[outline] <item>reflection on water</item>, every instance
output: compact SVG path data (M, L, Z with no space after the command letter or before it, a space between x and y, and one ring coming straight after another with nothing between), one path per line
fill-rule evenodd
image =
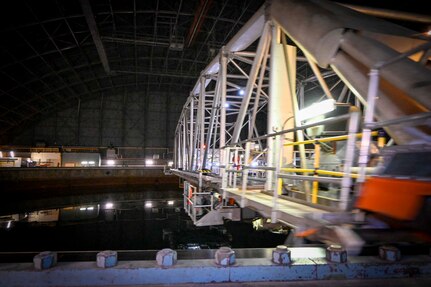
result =
M231 246L236 248L257 247L271 247L284 243L285 235L253 230L251 222L227 222L223 225L210 227L195 227L188 216L183 212L180 192L146 192L113 193L84 196L65 198L63 202L51 200L46 201L47 209L22 212L0 216L0 251L76 250L101 250L105 249L122 250L139 250L160 249L168 247L175 249L213 249L222 246ZM66 207L64 202L80 202Z

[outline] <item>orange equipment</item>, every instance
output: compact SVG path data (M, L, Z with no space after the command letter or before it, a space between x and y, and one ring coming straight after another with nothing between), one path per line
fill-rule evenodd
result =
M356 207L367 211L371 211L380 214L399 220L414 220L417 216L425 200L425 196L431 196L431 182L408 179L400 179L376 177L372 177L365 181L362 187L361 194L356 204Z

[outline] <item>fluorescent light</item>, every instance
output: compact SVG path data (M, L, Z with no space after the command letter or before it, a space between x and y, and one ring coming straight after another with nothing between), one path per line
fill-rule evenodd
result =
M9 229L11 226L11 221L12 223L11 219L10 222L9 220L6 228Z
M10 157L13 158L15 157L14 151L11 151L10 153Z
M81 207L80 210L81 211L85 211L87 209L85 207Z
M168 166L171 166L169 167L173 166L173 161L169 161L168 164Z
M115 165L115 161L113 160L107 160L107 165L111 166Z
M88 161L81 161L81 165L87 165L88 163Z
M331 99L329 99L316 103L314 103L308 107L303 109L298 112L297 116L301 121L313 118L320 115L333 111L335 108L335 100Z
M166 203L169 203L167 204L171 206L174 205L174 200L170 200Z
M145 205L146 208L151 208L153 206L152 203L153 202L146 202Z
M105 209L112 209L114 205L112 202L107 202L105 205Z
M153 165L154 163L155 162L151 159L147 159L145 162L146 165Z
M94 207L92 205L91 207L87 207L86 209L92 211L90 210L94 210Z
M91 165L95 165L95 161L89 161L88 164Z

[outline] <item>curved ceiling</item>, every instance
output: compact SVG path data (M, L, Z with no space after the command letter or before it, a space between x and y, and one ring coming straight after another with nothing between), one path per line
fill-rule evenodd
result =
M94 1L84 0L63 1L61 0L29 1L10 1L7 8L2 10L0 32L2 38L0 64L0 91L1 95L0 110L0 134L4 134L13 129L18 129L36 117L49 113L54 109L61 109L78 100L86 100L99 94L117 92L122 89L140 89L161 91L174 89L186 95L193 85L200 72L221 48L254 13L263 4L262 0L213 1L209 0L192 1L188 0L177 1L101 0Z
M16 0L2 3L0 33L2 40L0 46L0 137L5 138L12 130L16 132L39 117L43 117L55 110L63 109L77 102L87 100L104 93L118 93L125 89L139 89L147 92L175 90L186 96L194 84L200 72L210 61L224 44L230 39L264 2L264 0L96 0L46 0L42 1Z

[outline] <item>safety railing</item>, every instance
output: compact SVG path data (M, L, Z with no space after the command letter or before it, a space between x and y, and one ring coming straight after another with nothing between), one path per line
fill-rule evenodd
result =
M371 69L369 75L369 80L367 102L367 106L365 109L363 136L361 142L359 157L358 162L359 168L359 175L358 182L364 182L365 180L366 166L369 159L371 135L373 129L381 128L399 124L409 124L411 125L420 121L431 118L431 112L425 112L379 122L374 121L376 102L379 93L380 71L386 67L406 58L419 52L423 53L422 57L426 57L427 53L431 48L431 41L428 41L423 44L416 47L408 51L390 59L384 62L377 62ZM427 58L423 59L425 63Z
M205 192L199 191L198 187L194 186L187 181L184 181L183 198L184 209L193 221L195 223L204 215L210 211L214 210L214 200L212 192Z
M256 182L265 183L266 190L273 190L273 213L272 220L276 220L278 198L282 193L285 179L296 180L302 182L311 182L312 186L311 193L304 188L305 198L303 203L314 204L319 204L318 198L328 199L335 203L336 207L341 210L346 210L350 200L349 196L352 185L352 179L358 178L358 174L352 174L351 169L354 156L356 139L360 138L362 135L357 133L360 119L360 113L358 109L353 108L349 114L327 119L321 121L282 131L239 142L237 146L227 146L223 150L225 156L224 160L227 164L222 167L222 189L240 189L241 193L241 201L240 205L244 207L245 197L248 189L256 186ZM313 169L309 168L294 168L282 166L280 158L274 166L258 166L249 164L256 160L252 156L252 146L256 141L268 139L269 137L273 137L273 146L268 147L269 152L279 151L285 146L295 146L309 144L315 144ZM348 134L343 136L331 137L294 142L285 142L284 135L299 130L303 130L311 127L343 121L349 121L348 128ZM320 150L320 143L335 141L342 141L347 141L346 148L346 155L342 171L323 170L319 168ZM340 186L337 196L332 198L327 196L319 195L319 183L330 183ZM249 174L256 171L262 172L264 176L258 177L250 177ZM269 177L267 173L272 173L274 177Z

